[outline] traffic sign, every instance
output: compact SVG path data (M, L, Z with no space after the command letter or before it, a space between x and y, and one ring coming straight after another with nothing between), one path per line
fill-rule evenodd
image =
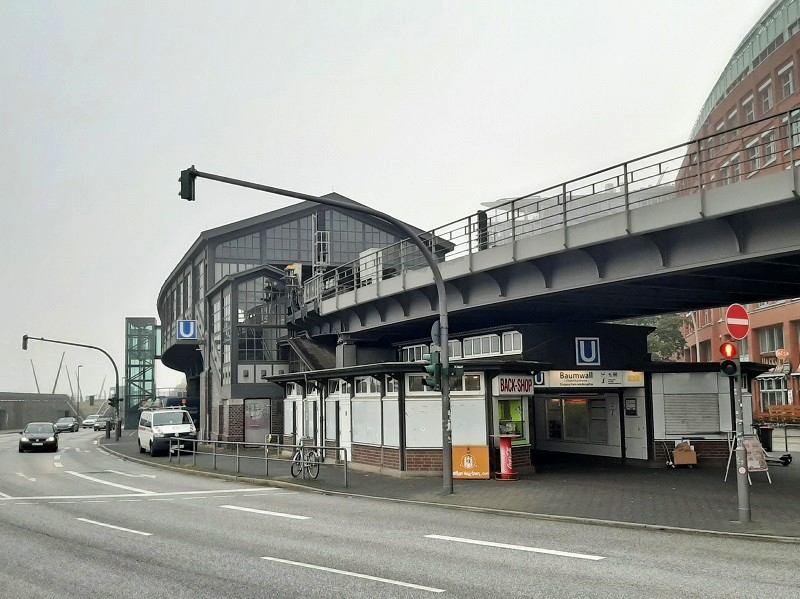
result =
M745 308L739 304L732 304L727 309L725 318L728 331L731 336L737 340L741 340L746 337L750 329L750 323L749 316Z

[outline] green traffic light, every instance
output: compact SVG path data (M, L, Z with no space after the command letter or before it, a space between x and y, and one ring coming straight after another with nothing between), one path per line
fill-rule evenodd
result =
M179 196L183 199L190 201L194 201L195 199L194 195L195 169L193 165L192 168L181 171L179 180L180 184L180 189Z

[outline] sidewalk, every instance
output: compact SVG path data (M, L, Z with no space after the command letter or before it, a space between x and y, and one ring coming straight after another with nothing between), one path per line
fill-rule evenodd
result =
M264 475L263 451L247 450L241 452L239 476L263 480L283 486L296 485L319 491L440 504L454 507L486 509L533 516L577 518L656 527L671 527L701 531L776 536L800 541L800 458L788 467L770 466L771 485L763 473L753 473L750 499L753 522L749 525L739 525L736 475L733 466L725 483L724 466L703 466L690 469L656 469L633 466L581 464L566 460L537 464L537 471L516 482L455 480L453 496L443 496L441 477L397 477L348 469L348 487L344 486L341 466L322 466L318 480L293 479L289 473L289 462L270 461L270 477ZM236 475L235 454L218 454L216 471L212 470L212 456L198 455L194 467L192 454L182 454L180 466L176 457L154 457L139 453L135 437L124 435L120 441L101 439L100 444L115 453L150 463L219 474Z

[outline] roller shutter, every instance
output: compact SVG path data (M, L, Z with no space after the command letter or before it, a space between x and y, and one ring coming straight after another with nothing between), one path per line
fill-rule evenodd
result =
M681 395L668 395L664 396L665 416L665 433L671 435L684 435L694 433L711 433L720 431L719 402L717 394L685 394Z

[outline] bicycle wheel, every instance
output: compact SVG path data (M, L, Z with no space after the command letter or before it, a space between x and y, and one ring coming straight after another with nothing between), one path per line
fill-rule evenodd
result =
M302 459L301 452L297 451L294 455L292 459L291 468L291 473L292 477L296 478L301 475L302 467Z
M316 479L319 473L320 465L319 460L320 462L319 456L315 453L310 453L307 457L307 471L309 475L312 479Z

